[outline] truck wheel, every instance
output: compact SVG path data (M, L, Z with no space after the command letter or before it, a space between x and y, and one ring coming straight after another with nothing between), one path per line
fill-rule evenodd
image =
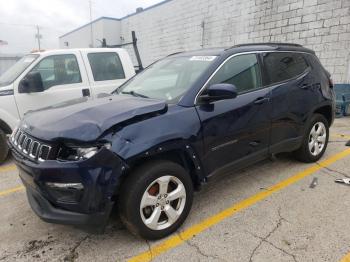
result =
M6 140L7 141L6 135L0 128L0 164L1 164L6 160L8 153L8 149L9 151L7 144Z
M191 178L184 168L177 164L169 161L153 161L145 164L135 170L126 180L121 187L122 188L119 200L119 207L121 219L128 229L134 234L147 239L158 239L167 236L179 228L186 218L191 208L193 196L193 186Z
M320 114L315 114L311 119L307 128L306 127L306 132L303 139L302 146L298 150L294 152L297 159L303 162L309 163L318 161L323 155L327 147L329 136L329 126L328 122L324 116Z

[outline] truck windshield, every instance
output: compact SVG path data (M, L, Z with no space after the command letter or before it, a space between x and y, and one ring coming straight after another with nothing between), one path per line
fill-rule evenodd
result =
M19 75L40 55L33 54L29 54L31 55L26 55L23 57L16 63L11 67L3 74L0 77L0 87L3 86L9 85L15 80L16 80Z
M152 98L165 100L171 103L177 103L186 91L190 88L193 83L209 66L216 57L214 56L189 56L187 57L170 57L159 61L155 63L136 76L115 91L120 94L126 94L136 96Z

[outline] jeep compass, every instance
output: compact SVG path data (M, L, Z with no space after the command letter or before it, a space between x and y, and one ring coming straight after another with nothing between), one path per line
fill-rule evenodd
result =
M323 67L313 51L296 44L263 43L240 45L225 49L208 49L171 55L154 63L111 93L95 98L82 98L28 113L9 137L9 144L33 210L44 221L65 224L104 227L115 204L123 222L132 233L148 239L158 239L175 231L185 220L191 208L193 192L212 177L220 174L238 172L242 168L281 152L293 152L296 158L305 162L314 162L321 158L327 147L330 126L334 118L334 100L333 85L329 74Z

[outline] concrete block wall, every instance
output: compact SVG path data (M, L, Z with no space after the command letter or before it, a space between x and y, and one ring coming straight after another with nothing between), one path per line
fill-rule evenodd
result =
M131 31L135 29L139 42L140 54L145 65L174 52L212 47L232 46L236 44L251 42L291 42L298 43L315 50L324 65L333 76L336 83L350 83L350 0L190 0L172 0L148 10L121 19L121 35L125 42L129 42L131 37Z

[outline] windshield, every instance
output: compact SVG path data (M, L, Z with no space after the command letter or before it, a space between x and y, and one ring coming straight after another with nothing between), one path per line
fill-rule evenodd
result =
M149 67L117 90L119 94L128 94L136 96L152 98L165 100L171 103L177 103L186 91L190 88L193 83L208 67L216 57L214 56L192 56L190 57L170 57L159 61Z
M40 55L31 54L23 57L15 64L7 70L4 74L0 76L0 87L3 86L5 86L11 84L27 67Z

